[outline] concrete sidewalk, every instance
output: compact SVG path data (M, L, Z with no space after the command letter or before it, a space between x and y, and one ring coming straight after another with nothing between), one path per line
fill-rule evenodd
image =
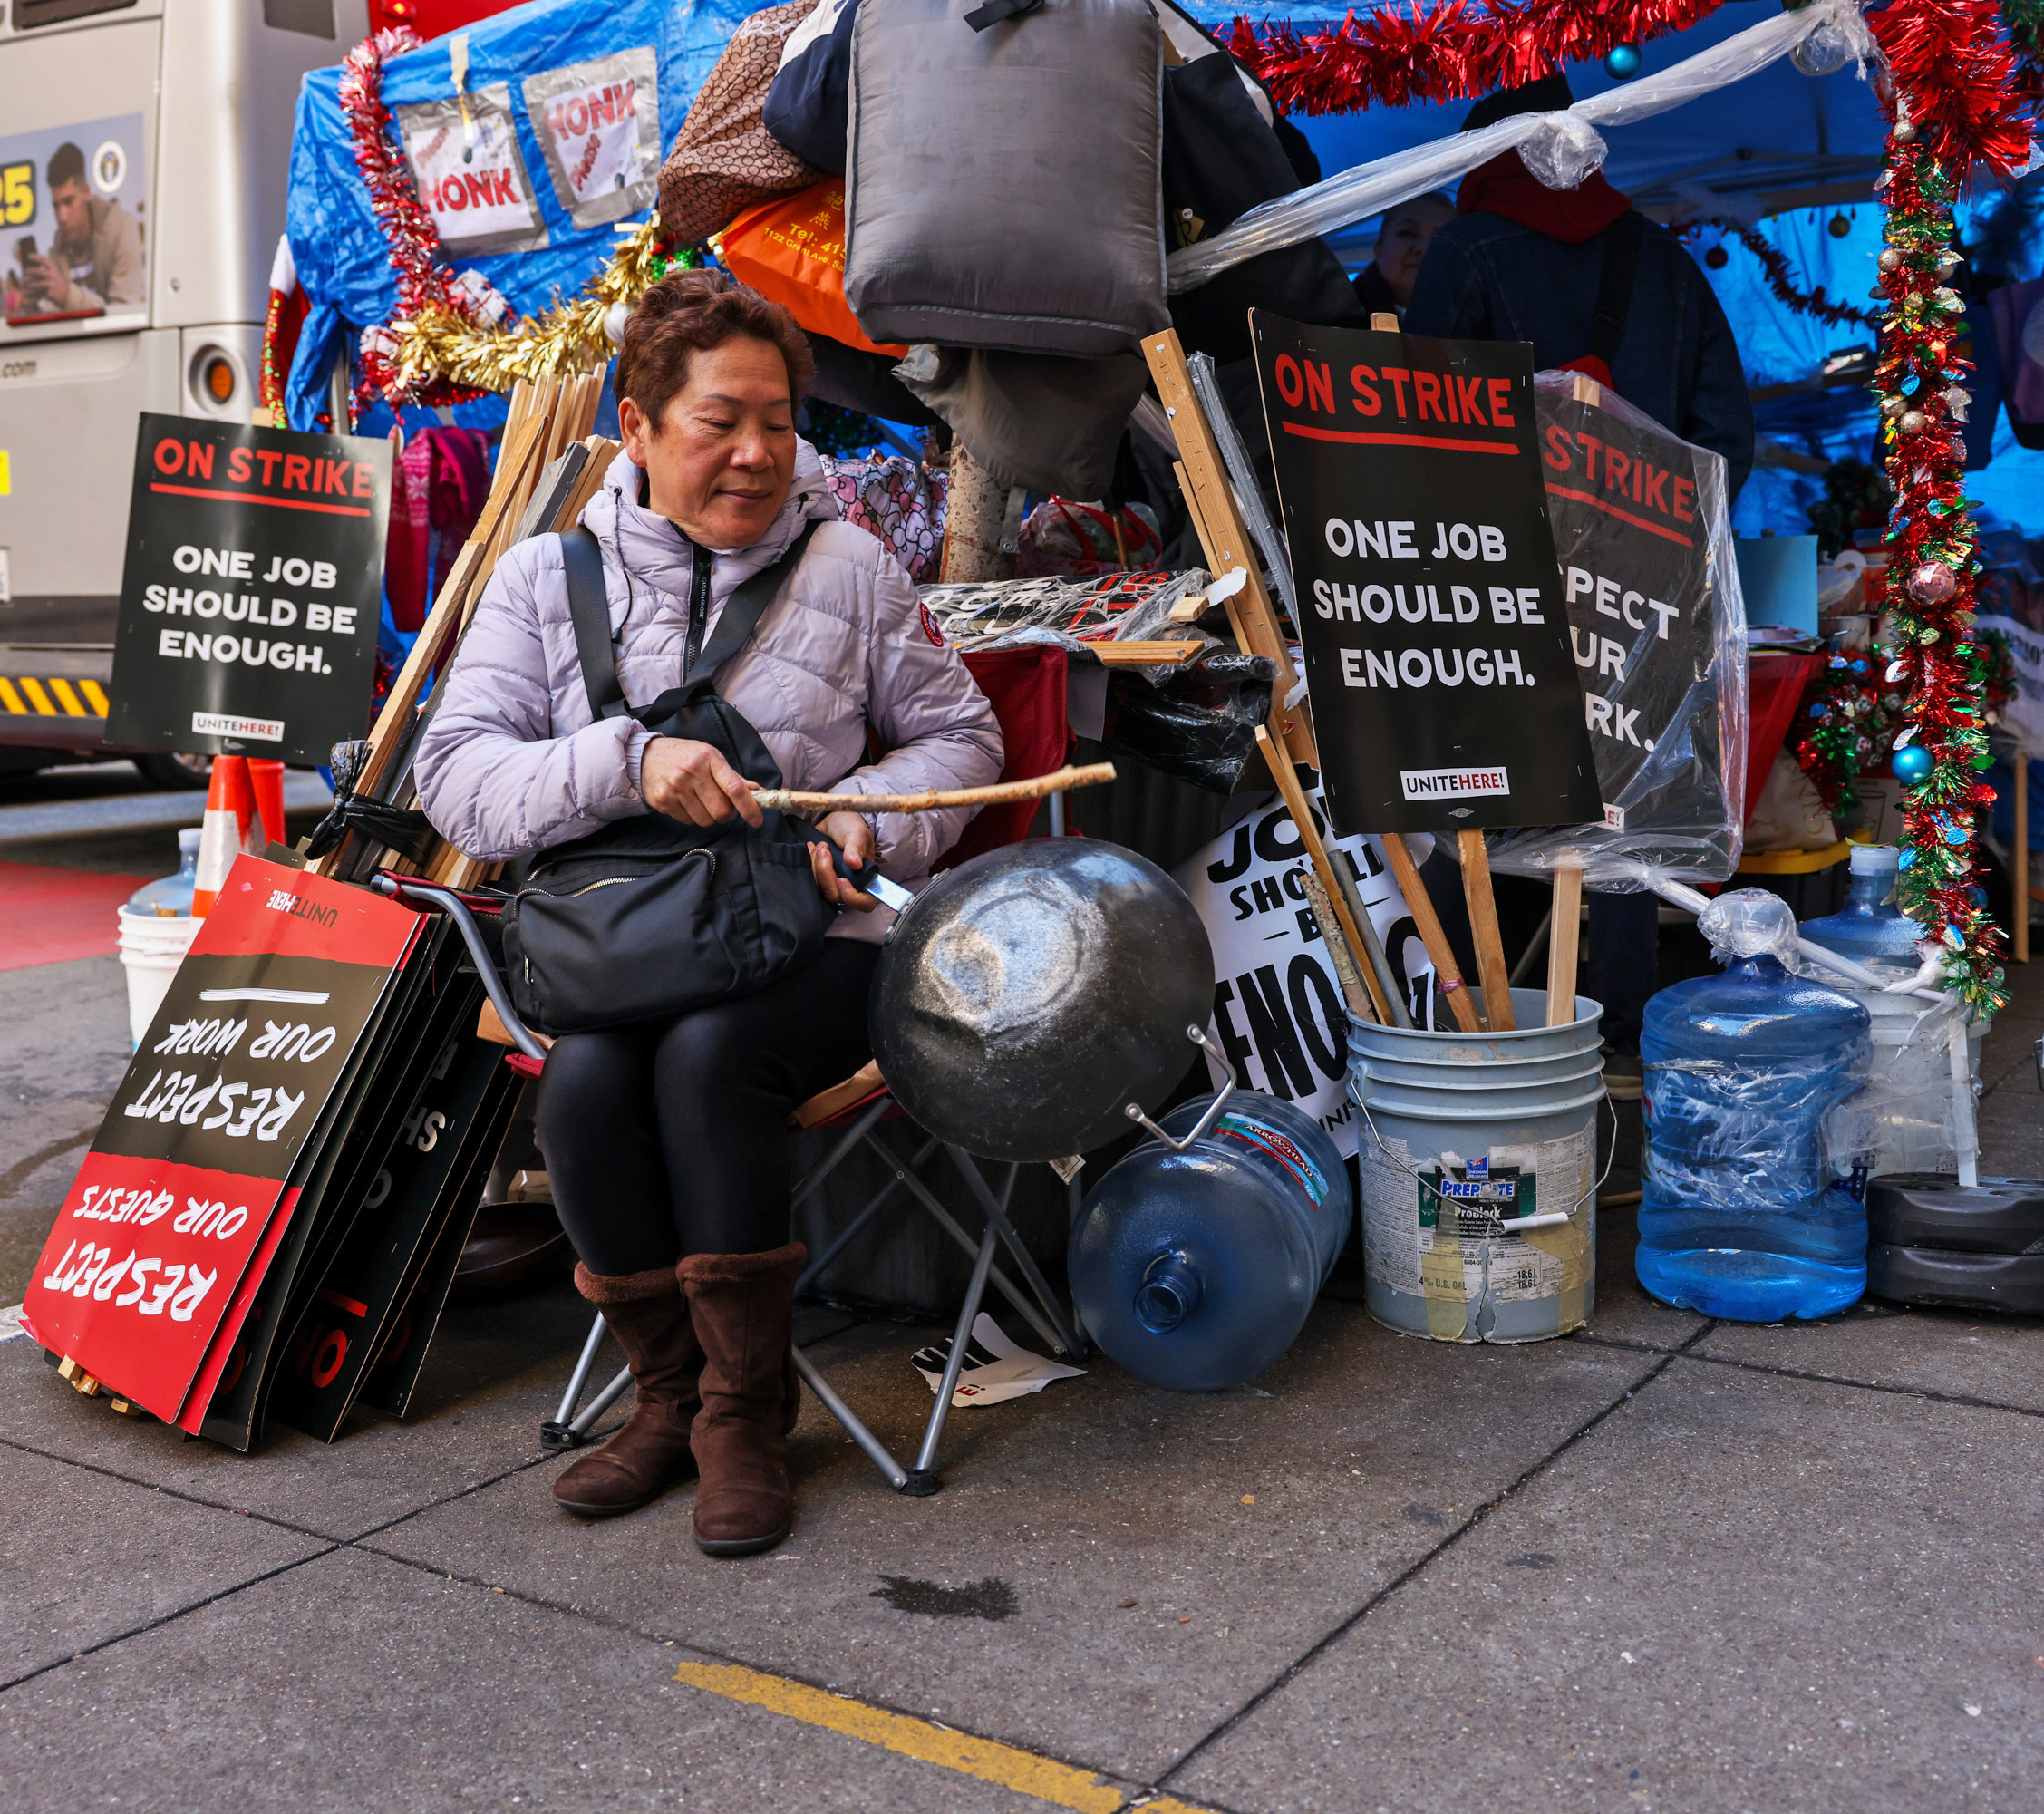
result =
M897 1499L811 1400L792 1444L801 1503L796 1537L766 1557L712 1563L690 1542L685 1490L634 1517L587 1527L556 1511L538 1438L587 1323L567 1291L449 1317L412 1421L361 1421L332 1449L286 1433L251 1459L121 1420L63 1386L26 1340L0 1353L0 1781L10 1810L154 1807L1020 1809L1458 1810L2029 1809L2044 1756L2044 1564L2035 1541L2044 1468L2044 1330L2026 1323L1865 1308L1817 1326L1734 1327L1652 1305L1632 1283L1630 1211L1603 1217L1598 1311L1587 1334L1532 1347L1465 1349L1397 1337L1368 1320L1340 1278L1292 1353L1248 1388L1196 1398L1152 1390L1096 1357L1084 1378L953 1420L940 1495ZM39 1100L21 1043L0 1062L0 1222L47 1224L76 1153L34 1161L120 1070L85 1066ZM802 1334L842 1391L898 1449L930 1404L907 1357L930 1332L810 1309ZM2044 1023L2044 967L2021 972L1984 1064L1988 1169L2044 1173L2044 1114L2029 1053ZM63 965L0 980L0 1002L43 978L27 1040L67 1038L104 975Z

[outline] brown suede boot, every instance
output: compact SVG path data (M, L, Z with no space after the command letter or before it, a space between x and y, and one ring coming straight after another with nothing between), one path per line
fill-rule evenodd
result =
M689 1255L677 1266L704 1356L700 1382L702 1403L692 1430L692 1445L701 1473L693 1518L698 1547L711 1556L741 1556L770 1548L787 1536L792 1525L793 1499L787 1466L793 1285L808 1254L799 1241L760 1255Z
M703 1361L687 1304L671 1267L617 1276L594 1275L578 1263L574 1273L578 1291L599 1310L625 1354L634 1379L637 1400L629 1420L607 1441L565 1470L554 1484L554 1496L563 1508L586 1518L609 1517L637 1509L695 1474L689 1433L701 1404L696 1380Z

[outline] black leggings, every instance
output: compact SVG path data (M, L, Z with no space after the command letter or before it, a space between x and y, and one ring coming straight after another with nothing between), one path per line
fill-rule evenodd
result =
M790 1240L794 1138L786 1120L793 1107L851 1075L871 1058L867 1001L879 947L865 942L832 937L808 969L760 993L710 1005L665 1023L560 1037L548 1056L538 1111L538 1133L560 1218L582 1262L595 1274L617 1276L671 1266L685 1255L764 1253Z

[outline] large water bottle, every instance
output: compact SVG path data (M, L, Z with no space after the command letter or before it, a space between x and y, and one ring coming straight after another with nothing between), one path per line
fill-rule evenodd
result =
M125 909L134 915L161 917L189 916L191 912L196 887L198 859L202 832L198 828L179 830L180 866L178 872L146 884L129 897Z
M1635 1267L1642 1284L1658 1299L1718 1317L1757 1323L1825 1316L1855 1303L1866 1288L1865 1139L1845 1105L1865 1082L1869 1061L1869 1015L1863 1006L1833 989L1790 975L1776 954L1793 949L1796 926L1786 903L1757 889L1723 897L1711 912L1724 974L1679 984L1648 1001L1641 1041L1647 1133Z
M1922 928L1902 913L1894 901L1899 868L1899 850L1890 846L1854 846L1850 857L1850 878L1847 903L1840 912L1802 923L1800 936L1871 967L1905 975L1918 968L1917 942L1924 936Z
M1957 1171L1959 1147L1972 1144L1971 1112L1955 1109L1952 1052L1955 1038L1966 1041L1966 1066L1976 1075L1986 1022L1975 1018L1960 1026L1966 1011L1955 996L1939 1008L1913 994L1887 994L1834 977L1832 985L1869 1010L1873 1047L1867 1087L1858 1105L1872 1123L1872 1174ZM1848 901L1842 912L1802 923L1800 936L1893 978L1913 975L1920 965L1917 944L1923 931L1893 902L1900 854L1892 847L1855 847Z
M1181 1153L1153 1139L1113 1165L1090 1195L1070 1240L1067 1264L1075 1304L1091 1337L1124 1369L1152 1383L1184 1391L1218 1390L1247 1380L1276 1360L1293 1342L1348 1236L1353 1214L1352 1190L1340 1150L1318 1122L1295 1107L1262 1092L1239 1091L1213 1127ZM1158 1123L1173 1138L1185 1138L1214 1099L1206 1095L1179 1106Z

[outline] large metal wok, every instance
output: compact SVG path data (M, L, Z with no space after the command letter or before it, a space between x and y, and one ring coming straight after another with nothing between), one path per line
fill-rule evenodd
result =
M1195 908L1169 875L1133 851L1098 839L1056 838L1012 844L959 865L912 897L888 884L881 898L903 908L885 946L872 988L870 1020L875 1054L883 1076L906 1111L933 1134L982 1157L1021 1161L1052 1160L1084 1152L1129 1130L1132 1113L1152 1111L1182 1077L1196 1048L1187 1043L1211 1016L1214 977L1209 941Z

